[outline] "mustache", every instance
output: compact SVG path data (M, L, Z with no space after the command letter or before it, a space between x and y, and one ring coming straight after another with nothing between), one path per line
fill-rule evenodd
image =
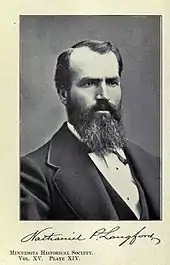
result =
M116 107L114 104L110 103L107 99L103 98L104 99L97 100L96 104L90 108L91 113L92 112L101 111L109 111L112 116L118 121L120 120L120 104Z

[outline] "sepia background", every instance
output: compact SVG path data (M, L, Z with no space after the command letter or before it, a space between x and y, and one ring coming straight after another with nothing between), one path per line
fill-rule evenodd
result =
M65 110L59 100L54 84L54 74L57 57L62 50L68 48L78 41L86 39L109 40L119 48L123 58L124 65L124 69L122 77L123 99L123 114L126 134L129 139L140 145L146 150L159 157L160 143L159 139L160 135L160 16L126 16L100 16L90 15L76 16L70 15L68 16L20 16L20 86L21 102L20 107L21 113L20 117L21 151L21 156L37 148L49 139L61 125L66 118Z

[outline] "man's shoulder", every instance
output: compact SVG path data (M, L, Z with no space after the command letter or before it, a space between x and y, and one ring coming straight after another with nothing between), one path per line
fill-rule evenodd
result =
M22 156L21 157L21 162L27 162L31 161L36 164L43 165L47 163L49 155L50 155L51 151L52 147L53 148L56 150L59 148L61 152L61 144L64 144L65 140L65 136L64 133L62 133L64 130L65 124L63 124L52 136L48 141L39 147L26 154Z
M137 143L131 140L127 139L126 140L126 148L131 152L141 156L146 156L151 158L152 159L160 159L160 157L151 153L152 152L148 152L144 147Z
M35 175L35 172L42 172L42 173L46 172L48 168L47 166L47 162L48 152L50 144L50 140L42 146L31 152L23 156L21 156L20 163L20 171L22 172L26 172L30 174L31 175ZM33 173L30 173L31 172Z
M157 171L159 171L160 170L161 158L158 156L152 154L146 150L138 144L130 140L127 140L126 143L126 147L127 151L130 155L134 162L135 162L142 167L153 168Z
M50 140L41 146L37 148L34 150L30 151L30 152L25 154L21 156L21 161L24 160L34 160L36 161L41 160L45 160L46 156L47 158L48 149L49 151L50 142L52 138Z

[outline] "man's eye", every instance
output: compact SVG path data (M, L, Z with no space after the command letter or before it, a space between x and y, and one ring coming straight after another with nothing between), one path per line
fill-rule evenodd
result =
M79 87L83 87L87 88L95 85L95 82L91 80L86 80L88 81L80 81L78 84Z
M107 83L108 85L114 87L118 85L118 84L119 83L114 80L109 80Z
M86 81L83 85L83 86L88 87L93 86L95 84L91 81Z

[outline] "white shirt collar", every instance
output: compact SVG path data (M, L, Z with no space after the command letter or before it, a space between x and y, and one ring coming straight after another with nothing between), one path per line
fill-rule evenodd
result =
M73 125L68 122L67 123L68 128L76 137L77 138L81 141L82 141L80 135L78 133L75 129Z

